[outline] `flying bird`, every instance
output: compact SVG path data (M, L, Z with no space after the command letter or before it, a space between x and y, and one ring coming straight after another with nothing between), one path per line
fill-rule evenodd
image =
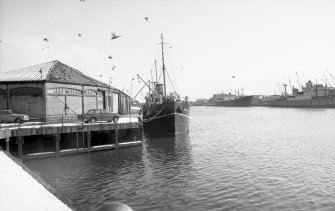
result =
M149 18L149 17L146 17L144 18L147 23Z
M235 76L232 76L232 78L235 78Z
M113 33L112 34L111 40L116 39L120 37L120 35L115 35L117 34Z
M109 56L108 59L112 59L112 56Z
M48 42L48 38L44 38L43 41Z
M78 36L81 37L83 35L80 33L78 33Z
M114 71L115 67L115 65L112 66L114 67L110 68Z

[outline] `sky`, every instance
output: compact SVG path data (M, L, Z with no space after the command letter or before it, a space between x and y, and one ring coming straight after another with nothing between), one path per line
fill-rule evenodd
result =
M163 32L166 67L168 74L166 81L169 91L174 91L169 81L171 80L177 92L192 99L201 98L210 98L213 94L223 92L227 93L239 89L243 89L244 94L251 95L280 93L279 86L290 81L294 87L309 80L316 82L335 86L335 0L328 0L176 0L84 0L0 0L0 73L51 61L58 60L92 77L125 91L133 96L142 88L143 84L137 77L138 73L145 81L155 79L155 60L157 60L158 78L162 68L160 37ZM116 33L120 38L111 40L111 33ZM137 99L141 100L148 89L138 95ZM47 37L48 43L42 40ZM143 18L148 17L148 22Z

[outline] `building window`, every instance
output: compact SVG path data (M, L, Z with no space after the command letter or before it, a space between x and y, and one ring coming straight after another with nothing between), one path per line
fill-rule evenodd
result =
M89 89L85 91L85 94L88 95L97 95L97 92L93 90Z
M47 93L52 94L64 94L77 95L81 95L82 92L79 90L74 89L70 88L51 88L53 89L49 89L48 88Z

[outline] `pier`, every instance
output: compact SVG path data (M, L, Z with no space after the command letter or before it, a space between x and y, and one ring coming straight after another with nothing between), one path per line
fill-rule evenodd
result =
M10 153L10 154L23 160L46 157L55 157L65 155L81 153L87 153L95 151L107 150L139 145L142 145L142 124L135 118L131 118L127 117L122 117L117 123L109 122L84 123L82 122L62 123L48 124L32 123L5 125L2 124L0 130L0 145L2 149Z
M24 159L58 156L62 155L98 151L142 144L142 127L136 116L131 116L131 104L132 98L122 91L116 88L90 77L76 69L56 60L8 72L0 75L0 110L11 110L2 114L6 116L1 121L6 122L17 122L8 124L0 123L0 147L14 156ZM104 120L103 115L110 115L114 114L121 117L117 123L97 121ZM84 123L83 115L93 109L104 110L94 114L89 123ZM16 119L10 120L14 115ZM21 123L29 120L29 122Z

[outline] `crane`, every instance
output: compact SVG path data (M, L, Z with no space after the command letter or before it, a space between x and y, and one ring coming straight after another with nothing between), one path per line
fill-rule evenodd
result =
M297 72L296 71L297 81L299 86L303 89L303 85L302 87L299 76Z
M293 94L293 88L291 82L290 75L289 77L289 82L290 88Z

